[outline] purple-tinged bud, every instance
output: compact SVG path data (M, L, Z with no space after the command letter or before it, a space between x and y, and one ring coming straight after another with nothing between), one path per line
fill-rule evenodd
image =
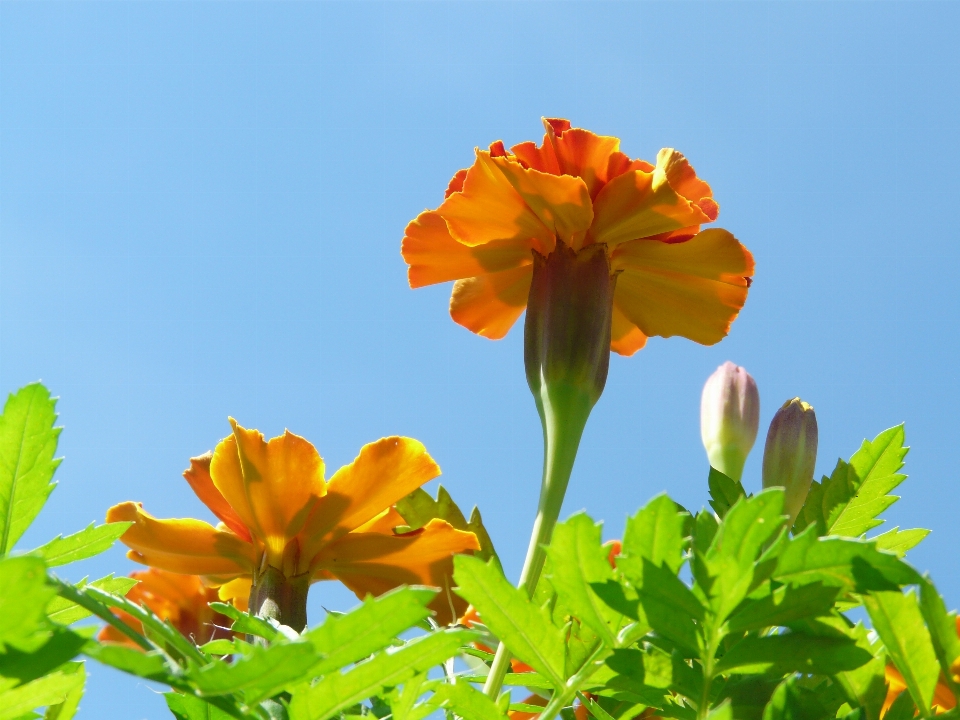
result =
M760 404L758 391L754 379L744 368L727 361L714 372L704 385L701 401L701 435L711 466L734 480L740 481L746 459L754 444L758 433Z
M789 515L791 524L795 521L804 503L813 479L818 443L818 430L814 407L796 397L785 403L776 413L769 427L764 453L762 471L762 483L764 488L779 486L785 488L785 498L784 513Z

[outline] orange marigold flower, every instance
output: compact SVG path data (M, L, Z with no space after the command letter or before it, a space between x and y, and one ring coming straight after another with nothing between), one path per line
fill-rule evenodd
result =
M230 633L221 629L230 627L231 620L210 608L209 603L220 600L217 589L204 586L199 576L179 574L153 568L144 571L136 571L129 575L139 582L127 595L127 599L148 608L162 620L168 621L185 636L192 639L196 644L201 645L213 639L219 632L224 638ZM131 639L108 624L100 632L98 637L100 641L121 643L140 649ZM127 613L115 609L114 613L128 625L142 633L141 623ZM246 610L245 597L239 607Z
M134 522L121 539L129 548L130 559L167 571L200 575L210 585L223 585L221 597L238 597L271 571L305 586L317 580L337 578L361 598L369 594L378 595L402 584L431 585L442 589L432 606L440 623L450 623L466 606L451 590L452 554L480 549L475 534L457 530L443 520L435 519L419 530L400 534L396 529L407 524L392 505L441 472L420 442L404 437L389 437L364 446L356 459L325 481L323 461L312 443L288 431L267 441L259 431L242 428L231 418L233 433L218 444L214 452L193 459L184 476L198 496L222 522L216 527L196 519L159 520L146 513L138 502L124 502L108 510L107 520Z
M723 338L745 301L754 267L752 255L726 230L699 227L717 219L719 209L709 185L698 177L683 155L672 149L660 150L655 165L621 154L618 139L571 127L567 120L546 119L544 143L523 142L507 151L499 141L486 150L477 150L474 165L455 174L438 209L423 212L406 227L402 248L411 288L455 280L450 309L454 321L492 340L504 336L526 307L534 268L534 254L549 256L560 242L576 252L592 244L603 246L616 281L611 322L611 350L629 356L644 346L648 336L682 336L709 346Z

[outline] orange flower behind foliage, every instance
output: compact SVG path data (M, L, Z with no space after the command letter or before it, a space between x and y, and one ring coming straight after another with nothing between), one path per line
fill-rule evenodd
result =
M906 690L906 685L902 675L893 664L888 664L885 669L885 673L888 689L884 704L881 711L881 717L883 717L901 693ZM932 709L938 714L948 711L956 707L956 699L941 672L941 677L935 688L932 704ZM951 666L951 673L955 682L960 682L960 657ZM960 636L960 616L958 616L956 622L958 638Z
M611 350L629 356L645 345L648 336L683 336L703 344L714 344L723 338L744 303L754 268L753 256L727 230L700 227L717 219L719 209L709 185L698 177L684 156L672 148L659 151L655 165L622 154L617 138L597 135L560 119L544 119L546 131L542 145L524 141L507 151L499 140L487 150L477 150L474 165L455 174L447 189L444 202L435 210L424 211L406 227L401 253L409 266L408 277L411 288L455 280L449 311L456 322L490 339L502 338L526 308L536 253L546 258L561 242L576 252L590 245L603 245L616 281L613 305Z
M178 574L152 568L147 570L134 572L129 576L139 581L127 595L127 599L148 608L162 620L168 621L186 637L201 645L213 639L220 630L220 636L227 637L229 632L220 628L229 628L231 620L211 609L208 603L219 601L218 590L204 586L198 576ZM120 643L139 648L132 640L108 624L101 631L98 636L101 641ZM142 632L141 623L125 612L113 610L118 617L138 632ZM245 602L239 606L245 610Z

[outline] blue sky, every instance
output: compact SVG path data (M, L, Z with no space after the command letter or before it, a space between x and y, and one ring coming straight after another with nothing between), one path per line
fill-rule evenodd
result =
M421 439L444 469L443 481L463 507L479 505L509 574L518 575L538 492L541 453L539 421L524 381L520 327L499 343L473 336L447 317L449 286L410 291L398 248L405 224L421 210L438 205L451 174L470 163L474 146L542 138L541 116L566 117L579 126L620 137L626 153L652 160L662 146L684 151L721 203L720 222L755 253L756 281L729 338L710 349L682 339L655 339L633 359L613 358L606 390L585 433L563 514L585 508L617 538L626 516L662 490L694 510L706 503L706 459L699 440L699 395L704 379L727 358L748 368L761 388L761 437L744 475L748 490L758 489L763 433L776 407L797 394L816 407L820 430L819 475L885 428L906 422L909 477L886 525L934 530L909 560L932 575L952 608L960 604L957 443L960 427L958 359L960 253L954 219L960 190L958 3L599 3L34 3L0 2L0 392L40 378L61 398L60 484L21 548L79 529L121 500L139 500L156 516L209 516L180 476L189 459L228 433L227 415L274 436L286 427L316 443L331 470L351 460L363 444L392 433ZM142 683L93 666L81 718L162 718L165 704ZM135 569L118 549L65 572L73 579ZM352 595L327 582L311 593L311 617L352 604Z

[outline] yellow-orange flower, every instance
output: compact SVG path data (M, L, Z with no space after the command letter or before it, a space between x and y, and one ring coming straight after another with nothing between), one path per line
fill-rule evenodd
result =
M217 589L204 586L197 575L182 575L152 568L144 571L136 571L129 575L139 582L127 595L127 599L148 608L162 620L168 621L185 636L192 639L196 644L201 645L213 639L219 630L225 638L230 633L219 629L229 628L231 621L211 608L208 603L220 600ZM131 639L108 624L101 631L98 637L101 641L121 643L139 648ZM121 610L114 610L115 614L128 625L142 633L141 622ZM237 604L242 609L246 610L246 602L244 598Z
M887 694L881 712L881 718L885 715L901 693L908 688L902 675L891 662L885 667L885 677L887 684ZM936 686L932 702L932 709L938 714L948 711L956 707L956 700L942 673ZM955 682L960 683L960 658L957 658L951 667L951 673ZM960 615L956 619L956 631L960 638Z
M423 212L407 226L402 246L411 288L455 280L450 309L452 319L476 333L494 339L504 336L526 307L533 269L533 252L548 256L559 241L578 251L589 244L603 244L616 280L612 318L611 349L627 356L642 348L649 336L682 336L706 345L720 341L744 304L754 267L752 255L727 230L699 228L717 218L719 208L708 184L699 178L683 155L673 149L660 150L655 166L620 153L618 139L571 127L567 120L547 119L544 143L522 142L507 152L500 141L477 153L474 165L455 174L447 189L445 201L435 210Z
M456 530L446 522L435 518L419 530L400 534L395 529L407 524L392 505L441 472L419 441L400 437L385 438L363 447L356 459L325 481L323 461L312 443L288 431L268 441L258 431L245 429L231 419L234 433L219 443L214 452L191 460L191 467L183 474L195 492L221 521L218 528L196 519L158 520L144 511L139 503L124 502L108 510L107 520L134 522L121 539L131 549L127 556L136 561L173 572L200 575L211 585L227 584L221 597L235 596L271 566L288 578L338 579L359 596L378 595L402 584L430 585L443 589L432 605L441 623L451 622L466 606L450 590L453 554L480 549L475 534Z

